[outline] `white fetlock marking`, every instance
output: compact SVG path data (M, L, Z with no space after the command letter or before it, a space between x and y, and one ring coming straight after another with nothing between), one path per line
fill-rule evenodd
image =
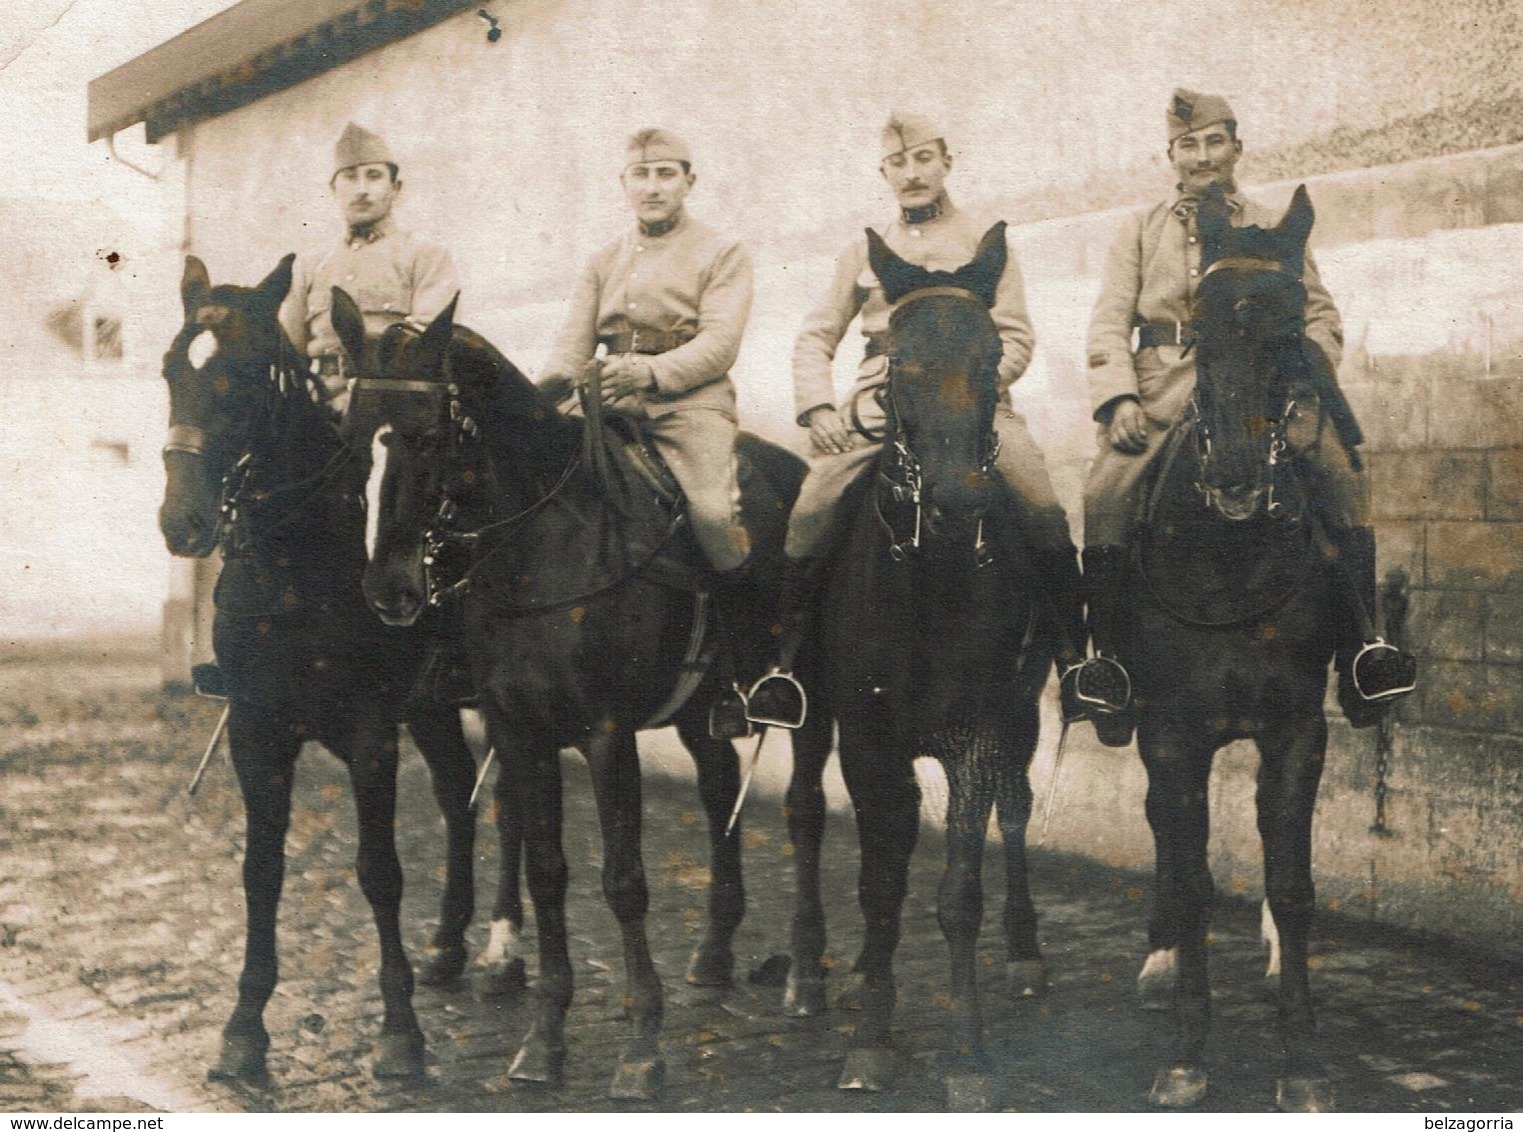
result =
M1149 954L1138 977L1139 982L1156 978L1162 978L1172 973L1175 969L1177 961L1177 948L1155 950Z
M490 922L488 943L477 959L477 965L486 968L509 963L518 958L521 942L520 932L507 919L495 919Z
M1281 950L1279 933L1273 918L1269 903L1266 897L1261 906L1261 937L1268 949L1268 960L1265 978L1279 976L1281 969Z
M366 516L365 542L368 560L373 561L377 544L381 503L381 490L386 468L386 460L389 449L385 442L392 432L390 424L384 424L378 429L373 438L371 448L372 461L365 494L367 511Z

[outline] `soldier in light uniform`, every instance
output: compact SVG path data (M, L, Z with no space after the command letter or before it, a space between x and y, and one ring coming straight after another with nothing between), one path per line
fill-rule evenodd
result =
M336 144L330 188L347 224L342 244L316 257L298 256L294 264L292 285L280 312L280 322L293 343L312 358L314 370L334 412L341 414L348 401L347 362L330 319L331 289L337 285L351 295L363 314L367 335L377 335L394 323L409 320L427 324L441 312L460 290L453 264L446 250L398 231L391 214L402 189L398 166L383 138L350 122Z
M1225 190L1233 226L1274 227L1282 217L1238 193L1233 174L1243 149L1232 110L1222 97L1177 89L1166 112L1169 157L1180 180L1172 197L1128 219L1112 244L1088 336L1088 375L1099 446L1086 486L1084 570L1089 599L1091 633L1096 655L1114 658L1123 579L1144 476L1169 431L1190 403L1196 380L1195 354L1187 349L1193 298L1200 276L1201 253L1196 218L1200 197L1214 184ZM1302 454L1319 513L1339 553L1372 601L1374 590L1374 538L1368 524L1368 484L1354 449L1363 438L1335 380L1344 342L1340 317L1308 251L1305 261L1305 335L1320 358L1311 358L1319 379L1320 408L1334 424L1337 437ZM1372 700L1401 694L1408 660L1382 644L1369 655L1365 697Z
M750 552L750 537L740 518L735 452L737 425L736 391L728 374L738 354L752 303L753 265L745 245L691 217L684 204L696 181L688 144L665 129L644 129L628 140L621 182L637 224L590 259L576 287L567 318L539 380L548 389L584 382L590 366L601 365L602 398L609 409L635 418L683 490L695 538L715 574L713 591L718 623L726 640L744 620L748 593L742 580ZM744 722L744 697L737 687L710 719ZM608 351L606 363L593 358L600 344Z
M879 454L883 443L870 441L853 425L853 415L870 429L881 428L885 415L872 394L886 382L888 325L891 307L868 263L868 242L859 237L839 255L830 289L806 321L796 340L793 363L797 423L811 432L810 469L790 518L786 547L788 568L780 612L783 639L776 668L752 689L752 719L793 727L803 720L804 696L790 674L795 653L805 630L845 489ZM1060 672L1067 673L1082 658L1083 636L1079 573L1067 518L1052 489L1041 452L1009 400L1009 388L1027 368L1035 344L1019 268L1012 249L991 312L1003 348L998 373L1000 393L994 424L1000 442L996 466L1016 501L1021 525L1042 577L1060 639ZM954 271L972 260L989 224L956 208L943 186L953 164L941 130L919 114L894 114L883 131L880 170L899 203L898 213L882 232L888 247L907 261L930 270ZM832 381L832 359L857 315L866 347L851 394L838 404ZM1065 696L1065 708L1075 710L1071 697Z

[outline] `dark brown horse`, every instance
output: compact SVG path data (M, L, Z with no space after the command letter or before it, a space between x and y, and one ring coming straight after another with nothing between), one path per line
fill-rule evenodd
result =
M983 913L982 863L989 818L997 807L1006 860L1007 977L1016 996L1040 995L1047 987L1026 871L1025 830L1033 804L1027 771L1038 741L1038 698L1055 653L1009 495L993 470L999 339L989 309L1007 257L1003 224L987 233L973 262L954 273L930 272L901 260L869 231L870 261L893 307L887 388L888 433L880 461L856 487L844 510L852 516L825 590L820 625L823 684L839 720L841 765L857 816L861 853L860 898L866 937L857 963L862 1011L840 1081L841 1089L884 1090L894 1078L890 1031L896 993L892 967L919 821L919 794L912 763L921 756L938 760L948 778L947 867L939 891L938 916L951 950L951 1030L946 1072L949 1105L978 1109L994 1103L996 1077L984 1051L975 950Z
M379 929L384 1018L375 1074L413 1077L424 1070L424 1038L412 1008L413 972L403 947L399 921L402 875L394 840L398 723L404 720L428 763L448 831L448 870L440 922L424 977L447 982L465 963L464 932L472 917L474 813L468 804L475 767L454 704L414 694L438 643L434 631L388 629L366 607L360 587L364 561L363 471L344 448L299 354L278 326L276 312L291 283L290 255L256 288L211 284L200 260L188 258L182 288L186 323L164 358L171 411L160 527L172 554L204 557L221 545L226 560L215 594L214 646L228 691L228 738L248 821L243 872L247 916L244 966L213 1079L263 1079L269 1041L262 1014L277 982L276 927L296 759L305 739L317 739L344 762L350 774L359 822L358 877Z
M1327 739L1323 706L1330 659L1348 620L1290 448L1298 415L1317 411L1304 336L1305 289L1300 279L1313 212L1303 186L1277 228L1232 227L1220 193L1208 196L1199 213L1203 268L1193 326L1198 375L1193 407L1169 439L1151 495L1130 587L1133 616L1122 656L1134 682L1139 748L1148 773L1147 816L1155 839L1157 890L1149 937L1159 952L1177 947L1177 1045L1154 1082L1152 1103L1176 1109L1200 1102L1207 1087L1206 1046L1210 1015L1206 936L1215 891L1208 866L1209 776L1215 752L1230 742L1252 738L1261 753L1256 806L1264 853L1267 904L1280 937L1279 1025L1284 1057L1278 1100L1281 1108L1318 1111L1333 1101L1318 1049L1308 981L1307 946L1314 901L1311 867L1311 825Z
M657 500L658 489L632 468L585 447L583 425L560 415L554 403L476 333L453 325L451 308L425 330L400 325L385 332L370 354L378 370L357 383L349 428L372 443L370 561L364 588L372 606L392 623L405 624L431 603L456 594L491 740L504 762L498 780L500 812L522 811L528 882L536 913L539 949L536 1020L509 1072L516 1080L554 1082L564 1075L566 1014L574 991L566 924L567 863L562 846L560 748L576 747L588 761L601 826L603 891L621 929L632 1031L609 1090L616 1098L652 1098L665 1075L660 1045L663 993L646 940L647 884L641 856L642 802L636 731L670 720L693 757L710 833L712 879L707 930L689 965L688 981L703 985L726 984L733 973L732 939L744 912L739 829L725 833L740 783L734 748L709 736L707 707L722 685L696 630L706 616L701 580L676 560L686 533ZM759 672L766 658L784 523L802 477L802 463L783 450L741 437L742 514L754 542L757 623L741 636L755 645L747 667ZM819 777L829 750L831 716L817 709L809 727L795 734L797 812L790 820L812 855L800 867L805 939L824 927L818 899L818 851L824 812ZM366 348L346 295L334 292L335 323L354 354ZM450 579L443 557L464 548L464 572Z

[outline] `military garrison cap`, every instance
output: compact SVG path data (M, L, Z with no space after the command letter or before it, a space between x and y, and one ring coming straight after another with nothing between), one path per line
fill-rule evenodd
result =
M882 132L882 158L885 159L933 141L944 140L944 133L926 117L918 114L895 112L890 117Z
M335 146L333 176L346 169L365 164L388 164L396 171L397 164L383 138L350 121Z
M632 135L627 143L626 168L631 165L659 161L673 161L691 164L691 152L687 143L670 131L660 128L645 128Z
M1170 143L1187 133L1202 129L1217 122L1236 121L1235 116L1226 99L1218 95L1202 94L1181 88L1176 88L1166 112L1168 139Z

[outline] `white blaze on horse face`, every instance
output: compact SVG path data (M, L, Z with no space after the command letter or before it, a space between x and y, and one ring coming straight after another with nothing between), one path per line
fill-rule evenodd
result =
M193 369L198 372L202 370L218 350L218 343L214 334L209 330L204 330L189 343L186 353L188 361Z
M374 435L371 447L371 467L366 486L366 530L365 535L367 559L373 561L378 539L382 484L384 479L389 448L387 443L393 431L389 424L383 424Z

